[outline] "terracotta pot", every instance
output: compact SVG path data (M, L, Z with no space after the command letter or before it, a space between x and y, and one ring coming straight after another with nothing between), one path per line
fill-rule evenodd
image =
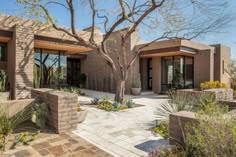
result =
M141 88L131 88L131 91L132 95L140 95L141 91Z
M77 112L78 118L78 123L79 123L83 122L86 118L87 114L87 111L86 110L82 110L84 111Z

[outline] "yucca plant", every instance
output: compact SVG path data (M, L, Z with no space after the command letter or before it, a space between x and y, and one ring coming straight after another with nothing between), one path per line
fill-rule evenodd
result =
M173 113L175 113L181 111L196 111L197 109L197 105L199 101L198 97L194 96L195 95L183 94L176 94L176 92L174 91L170 91L168 92L169 100L159 106L157 106L156 115L157 115L156 117L159 122L163 122L168 123L169 119L169 115Z
M0 109L0 149L5 150L5 146L7 142L7 138L13 131L17 127L24 122L29 121L27 120L32 120L32 117L33 113L36 113L36 117L35 118L37 123L36 124L45 124L46 113L47 113L45 110L44 105L38 104L33 104L26 106L24 109L12 116L9 115L7 109ZM41 127L43 125L39 126ZM44 111L45 113L43 113Z

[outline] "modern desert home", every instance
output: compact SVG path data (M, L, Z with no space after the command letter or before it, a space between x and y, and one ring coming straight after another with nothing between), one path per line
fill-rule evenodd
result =
M74 39L63 33L54 30L48 26L40 23L12 16L4 15L0 15L0 69L6 71L8 78L7 87L11 94L11 99L18 99L30 96L30 91L34 86L43 87L58 85L71 85L76 86L79 84L78 75L83 72L87 77L85 88L111 92L115 91L114 80L111 70L107 64L94 50L78 45ZM129 93L134 82L141 81L143 90L151 90L157 93L165 91L169 88L175 87L184 88L193 88L198 87L201 82L212 80L217 80L229 83L229 77L224 70L230 60L230 48L220 44L216 45L206 45L186 40L174 39L154 43L143 49L139 57L130 70L129 76L126 82L126 93ZM130 53L126 58L132 57L136 49L141 46L137 32L130 37L126 47ZM109 49L115 49L119 50L119 44L115 44L121 36L122 32L127 29L124 29L113 33L108 45ZM87 39L89 38L90 28L83 30L78 30L78 34ZM100 41L103 37L102 32L96 27L95 36L95 40Z

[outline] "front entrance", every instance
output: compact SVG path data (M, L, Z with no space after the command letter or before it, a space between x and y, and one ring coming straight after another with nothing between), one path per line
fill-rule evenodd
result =
M152 58L148 58L148 64L146 65L148 65L147 69L148 73L147 77L148 75L147 79L148 83L147 81L148 89L148 90L152 90Z
M176 89L189 88L193 88L193 68L194 62L193 57L183 56L172 56L168 57L162 57L162 92L165 92L172 88Z
M80 59L72 58L67 58L67 80L69 81L67 81L69 85L75 86L79 86L79 77L81 64L80 63Z

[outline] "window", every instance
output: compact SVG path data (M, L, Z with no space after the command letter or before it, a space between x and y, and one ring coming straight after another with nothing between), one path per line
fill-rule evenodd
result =
M67 57L60 51L49 50L41 49L35 49L35 60L34 77L35 87L39 87L51 85L57 85L66 84L67 80Z
M1 44L0 42L0 61L7 61L7 48L6 44Z

